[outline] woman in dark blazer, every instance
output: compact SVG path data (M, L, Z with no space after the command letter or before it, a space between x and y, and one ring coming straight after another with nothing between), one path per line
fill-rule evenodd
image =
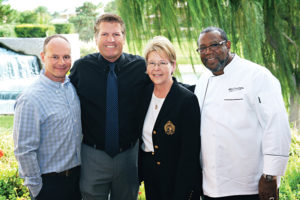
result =
M166 38L161 36L157 36L147 44L145 51L145 56L147 63L147 73L153 83L145 91L144 99L142 99L144 110L142 110L145 117L143 129L143 133L140 147L139 170L140 180L144 182L147 200L173 200L200 199L200 195L202 179L199 157L200 153L200 113L197 98L193 93L177 83L176 79L172 75L176 66L176 56L174 48L170 41Z

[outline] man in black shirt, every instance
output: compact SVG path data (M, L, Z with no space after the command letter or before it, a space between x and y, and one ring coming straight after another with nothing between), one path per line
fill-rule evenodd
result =
M139 113L139 104L140 96L144 87L150 82L146 73L146 64L143 58L135 55L123 53L123 46L125 42L125 24L119 16L112 14L104 14L97 19L95 26L95 39L100 53L96 53L88 55L76 61L71 71L70 78L76 89L80 99L81 104L83 136L82 155L81 177L80 184L83 199L94 200L107 199L110 193L111 200L136 200L138 192L137 161L137 153L138 146L137 141L141 134L141 129L143 120ZM117 105L114 105L117 110L116 117L108 117L113 111L108 110L107 106L113 101L109 99L109 86L110 72L115 79L117 94ZM113 130L117 131L117 149L114 153L110 153L107 149L107 145L114 143L107 140ZM114 67L113 70L108 69L113 63Z

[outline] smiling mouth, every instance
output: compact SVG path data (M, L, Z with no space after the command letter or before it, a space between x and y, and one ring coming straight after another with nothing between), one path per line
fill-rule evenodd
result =
M162 74L151 74L153 75L151 76L158 77L162 76Z
M108 48L115 48L115 46L105 46Z

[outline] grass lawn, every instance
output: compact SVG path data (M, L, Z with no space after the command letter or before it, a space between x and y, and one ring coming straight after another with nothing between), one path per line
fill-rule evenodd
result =
M13 154L13 143L12 134L13 116L9 115L5 116L0 116L0 149L4 154L4 156L0 157L0 200L4 200L8 199L13 200L30 200L29 195L26 187L22 186L23 180L19 178L17 173L18 167L15 158ZM280 189L280 200L293 200L300 199L300 133L293 130L292 133L292 143L290 151L290 156L287 168L285 175L282 179ZM143 184L140 189L139 196L138 200L145 200Z
M13 122L13 115L0 115L0 134L4 132L4 131L11 130L12 130Z

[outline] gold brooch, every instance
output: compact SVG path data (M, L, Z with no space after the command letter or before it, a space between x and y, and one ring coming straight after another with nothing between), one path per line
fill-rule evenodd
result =
M173 135L175 132L175 125L170 121L168 121L164 126L165 133L168 135Z

